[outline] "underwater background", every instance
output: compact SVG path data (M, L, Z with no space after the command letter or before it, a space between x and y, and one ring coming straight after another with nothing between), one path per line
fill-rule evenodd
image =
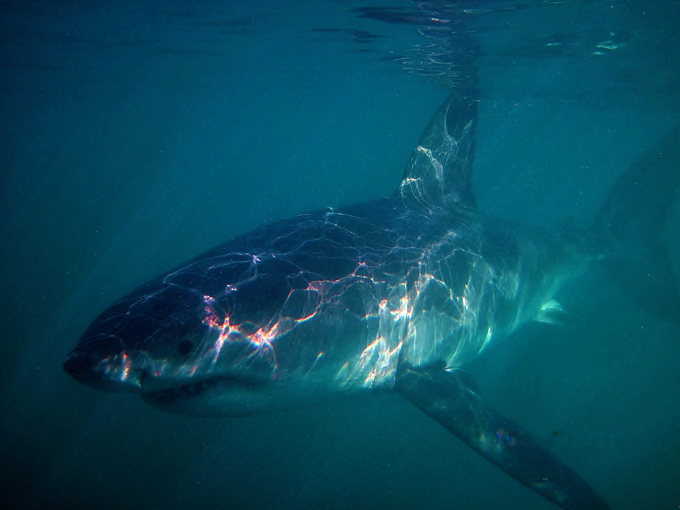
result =
M161 413L132 395L99 393L74 382L60 369L64 357L96 314L135 286L236 235L302 211L391 195L426 124L453 87L474 84L479 90L474 186L479 209L506 219L551 228L566 223L587 227L618 175L680 122L680 6L674 2L575 0L553 1L216 1L0 1L0 490L4 508L242 508L549 509L554 507L497 469L396 394L346 401L327 406L238 419L198 418ZM677 327L649 316L602 271L594 270L560 299L574 321L564 326L533 324L468 367L489 402L543 439L561 459L578 471L614 509L677 509L680 504L680 340ZM680 275L680 204L677 199L664 235L676 272Z

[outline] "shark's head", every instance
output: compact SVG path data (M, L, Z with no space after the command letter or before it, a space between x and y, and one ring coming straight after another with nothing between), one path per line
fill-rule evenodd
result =
M343 377L341 370L350 356L348 338L367 334L366 317L356 308L362 301L359 289L369 284L354 282L355 276L330 282L312 280L301 272L298 265L274 256L247 257L240 254L222 255L218 263L209 258L153 281L115 303L94 320L64 362L64 370L79 382L101 390L140 393L147 402L167 410L188 414L211 414L242 415L294 406L296 402L312 400Z
M277 374L277 363L271 340L278 332L267 327L278 310L276 299L272 300L270 309L264 309L259 302L248 299L248 289L243 289L245 300L236 304L233 299L225 299L225 294L238 292L236 287L223 291L222 302L194 287L176 284L166 279L152 282L117 302L101 314L89 327L63 364L65 371L78 381L98 389L111 391L138 392L151 403L180 412L211 412L210 390L219 385L221 414L249 414L256 403L251 394L272 383ZM227 305L241 308L229 315L223 307ZM232 398L225 409L224 400L230 393ZM252 317L253 321L245 320L246 316Z

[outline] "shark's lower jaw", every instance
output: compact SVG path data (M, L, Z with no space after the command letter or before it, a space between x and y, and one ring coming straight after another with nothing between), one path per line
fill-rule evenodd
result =
M142 396L146 401L155 403L157 405L169 405L175 402L185 399L189 399L197 397L204 393L226 378L220 377L212 377L214 378L204 379L197 382L186 383L160 390L148 392L143 392Z
M262 398L262 387L267 385L260 383L255 383L227 376L218 376L194 382L185 383L157 390L142 392L141 397L147 403L163 410L186 415L209 416L247 416L261 411L263 406L258 404Z

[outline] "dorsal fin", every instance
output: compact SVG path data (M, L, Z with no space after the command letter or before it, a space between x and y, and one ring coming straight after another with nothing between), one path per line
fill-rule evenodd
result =
M474 143L473 138L476 121L477 103L475 95L469 90L456 90L441 106L426 129L413 153L397 192L405 200L432 206L475 208L475 202L471 187L471 177L474 154Z

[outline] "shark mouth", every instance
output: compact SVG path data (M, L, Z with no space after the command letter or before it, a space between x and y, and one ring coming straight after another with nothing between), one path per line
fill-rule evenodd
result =
M260 406L256 405L257 396L262 394L258 390L267 384L261 381L250 381L230 376L216 376L198 381L185 383L170 387L153 389L141 393L141 397L146 403L163 410L185 415L208 416L247 416L257 412Z
M153 404L161 406L167 406L182 400L195 398L201 395L217 385L221 382L227 380L231 381L234 379L221 377L214 377L194 382L188 383L164 389L142 393L142 398L146 401Z

